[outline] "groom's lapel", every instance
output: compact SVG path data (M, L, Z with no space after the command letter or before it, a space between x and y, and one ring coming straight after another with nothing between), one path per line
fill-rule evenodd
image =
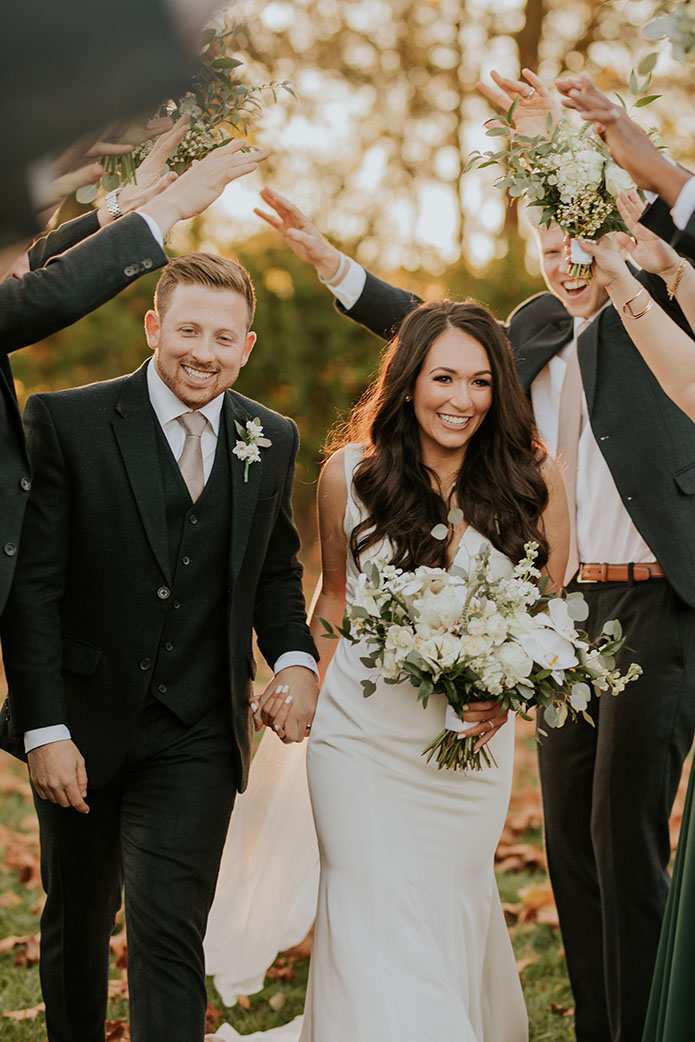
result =
M256 506L264 463L264 454L262 450L260 461L250 464L248 468L247 481L244 481L245 463L234 454L233 450L239 437L235 422L244 427L247 419L252 419L252 416L246 416L232 392L228 391L225 395L224 403L225 427L230 457L232 496L231 545L230 563L232 580L236 580L247 547Z
M124 465L151 548L165 576L170 577L170 572L165 498L156 440L156 418L151 406L147 390L146 363L126 381L116 406L116 416L112 424Z

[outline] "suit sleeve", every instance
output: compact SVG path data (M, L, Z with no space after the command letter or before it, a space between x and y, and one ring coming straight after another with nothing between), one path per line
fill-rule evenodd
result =
M337 309L383 339L391 339L396 333L406 315L421 303L422 299L416 295L392 285L367 272L365 285L362 293L353 307L347 311L337 300L336 305Z
M641 223L671 245L681 254L691 260L695 262L695 213L691 216L685 229L681 231L673 222L668 204L658 196L644 211L640 218Z
M38 239L29 250L29 264L32 271L44 266L49 259L71 248L89 236L100 230L99 221L95 210L74 219L63 223L56 229Z
M302 566L298 558L300 538L292 516L292 495L296 455L299 441L297 427L290 421L285 421L291 428L292 441L279 511L268 544L258 584L254 609L254 624L261 653L272 668L282 653L289 651L304 651L318 659L319 655L307 625L306 608L302 584Z
M9 691L11 726L14 734L21 735L27 730L67 722L61 673L62 649L60 606L65 586L70 534L70 489L69 478L57 431L48 408L38 395L29 399L25 411L25 423L28 447L33 469L33 481L20 542L15 577L1 625L3 653Z
M105 303L141 275L164 265L168 259L139 214L134 213L105 228L50 260L44 267L26 274L20 279L10 278L0 282L0 351L7 353L36 342L71 324Z

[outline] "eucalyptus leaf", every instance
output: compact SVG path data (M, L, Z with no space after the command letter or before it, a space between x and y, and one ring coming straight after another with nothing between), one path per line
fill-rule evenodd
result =
M449 512L447 516L447 520L449 523L454 525L462 523L464 517L463 512L460 508L452 508Z
M663 95L657 94L639 98L635 103L635 108L641 108L646 106L650 104L661 97Z
M509 128L505 127L491 127L486 130L486 136L509 136L510 132Z
M80 204L84 205L92 203L97 198L98 190L98 185L85 185L78 188L75 194L76 200Z
M638 70L641 75L645 75L651 72L654 68L658 59L658 53L652 52L643 59L638 66Z
M432 537L438 540L443 540L447 538L449 531L448 526L442 523L435 525L431 532Z
M361 685L363 689L363 697L365 698L369 697L376 691L377 687L376 683L370 680L362 680Z
M120 177L118 173L112 172L108 172L103 175L101 183L103 189L107 192L113 191L119 187L120 183Z
M552 728L557 728L562 726L566 721L568 714L567 707L564 702L558 702L545 707L543 711L543 719L545 724Z

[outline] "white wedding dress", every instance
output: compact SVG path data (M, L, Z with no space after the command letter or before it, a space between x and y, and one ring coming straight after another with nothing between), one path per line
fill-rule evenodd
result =
M307 769L321 860L316 924L305 1015L277 1031L245 1037L270 1042L296 1039L301 1025L300 1042L528 1042L527 1018L516 965L494 877L494 853L505 821L511 788L514 744L513 718L488 743L497 764L474 773L440 770L421 753L444 727L445 697L433 695L425 711L412 684L387 685L371 674L378 686L373 696L364 699L360 682L367 673L360 660L367 648L340 640L326 674L308 747ZM469 526L460 543L453 565L465 570L486 539ZM349 491L344 527L347 537L361 518L359 505ZM511 573L511 561L491 547L491 559L499 575ZM345 455L348 490L361 450L351 447ZM348 553L347 600L350 604L359 572ZM227 1025L217 1033L220 1039L240 1039ZM283 863L284 853L278 849L270 855Z

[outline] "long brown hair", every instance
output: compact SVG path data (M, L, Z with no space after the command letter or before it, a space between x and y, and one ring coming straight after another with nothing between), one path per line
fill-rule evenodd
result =
M430 534L435 524L446 523L449 506L433 486L432 473L421 459L418 421L408 400L433 341L448 328L458 329L476 339L487 351L492 373L493 402L486 416L468 444L455 484L455 496L467 522L487 538L499 550L515 561L524 557L524 543L533 540L539 544L538 565L545 564L549 548L539 520L549 498L540 467L546 455L538 439L530 406L517 378L511 348L496 320L485 307L474 301L460 302L441 300L420 305L406 317L396 338L388 345L377 377L329 443L329 451L349 443L362 443L365 454L354 475L354 488L368 515L353 531L349 545L356 560L363 551L387 537L393 549L393 563L407 570L421 565L446 566L448 541L437 540Z

